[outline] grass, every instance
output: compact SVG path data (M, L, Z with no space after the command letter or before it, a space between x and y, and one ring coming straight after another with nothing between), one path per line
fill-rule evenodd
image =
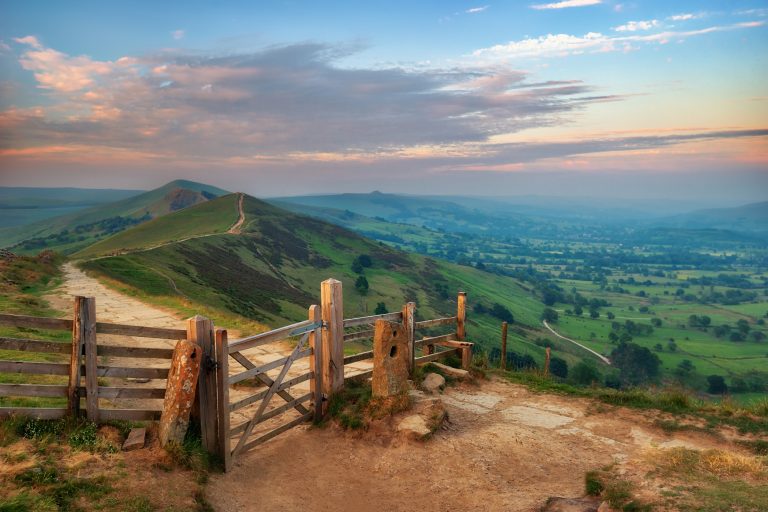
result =
M366 430L372 421L388 417L408 409L411 404L408 394L404 393L390 397L373 397L370 382L361 382L355 379L346 380L344 389L331 397L328 409L328 416L337 422L342 428L350 430Z
M590 496L594 496L599 497L610 505L613 509L628 512L650 511L652 508L650 504L644 503L635 497L635 484L629 480L618 477L614 472L611 466L598 470L593 470L586 473L584 478L585 488L585 493Z

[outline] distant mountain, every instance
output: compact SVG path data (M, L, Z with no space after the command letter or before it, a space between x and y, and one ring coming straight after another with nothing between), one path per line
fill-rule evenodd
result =
M295 214L246 195L242 199L244 221L239 228L232 229L238 219L239 195L232 194L173 213L121 232L73 255L83 266L152 295L177 297L273 325L306 318L306 306L317 302L320 282L327 278L339 279L344 283L345 317L372 314L379 303L396 312L407 300L417 300L417 317L424 318L455 314L455 297L458 290L468 291L470 306L482 303L489 311L496 302L515 312L515 322L537 328L543 306L533 294L514 279L394 249L338 226L317 219ZM486 313L471 315L469 331L471 339L487 346L496 343L499 320ZM353 263L360 255L369 255L371 266L353 268ZM369 286L363 289L357 280L364 277Z
M122 230L184 208L227 194L227 191L207 185L184 180L176 180L156 189L117 201L108 203L22 226L0 230L0 246L10 247L16 252L34 252L44 249L53 249L65 254L69 254Z
M755 233L768 234L768 201L764 202L754 203L734 208L707 209L694 211L686 214L673 216L661 219L656 223L661 226L686 228L691 229L715 229L732 231L744 233Z
M63 215L87 208L120 200L139 194L142 190L58 188L6 187L0 187L0 228L4 228L28 224L48 218Z

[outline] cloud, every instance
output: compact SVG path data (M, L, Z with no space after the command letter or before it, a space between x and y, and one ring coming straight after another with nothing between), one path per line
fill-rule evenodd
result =
M529 38L475 50L472 55L484 62L536 57L560 57L577 54L602 52L625 51L633 49L633 45L658 43L663 44L673 40L684 40L688 38L712 33L759 27L765 25L764 21L753 21L721 26L714 26L697 30L683 31L666 31L644 35L619 35L613 36L595 32L591 32L581 36L565 34L549 34L535 38Z
M14 38L14 41L18 43L31 46L31 47L39 49L42 48L42 45L35 36L30 35L24 37L18 38Z
M175 40L180 40L184 38L185 36L185 31L181 29L179 29L171 32L172 38Z
M223 56L177 53L162 53L144 57L125 57L113 62L70 56L49 48L29 49L21 57L22 66L33 72L39 87L50 90L52 103L34 110L15 110L0 112L0 130L7 135L0 147L59 146L65 144L134 149L153 154L167 154L169 158L197 158L201 161L225 158L243 158L251 154L270 155L370 152L381 155L421 146L439 147L484 142L497 134L556 124L571 112L578 112L590 104L613 99L595 93L593 88L579 81L530 82L526 72L486 68L409 70L400 68L358 69L337 67L336 61L355 50L348 46L306 44L271 47L257 52Z
M531 9L541 10L558 9L587 6L601 4L603 0L563 0L563 1L552 3L531 5Z
M619 32L627 32L646 31L660 26L660 22L654 18L653 20L641 21L630 21L623 25L617 26L612 30Z
M673 21L685 21L695 19L700 17L700 15L698 15L690 13L682 13L684 14L679 14L670 16L666 19Z
M488 9L489 5L485 5L485 6L471 8L466 10L465 13L470 14L474 14L482 12Z

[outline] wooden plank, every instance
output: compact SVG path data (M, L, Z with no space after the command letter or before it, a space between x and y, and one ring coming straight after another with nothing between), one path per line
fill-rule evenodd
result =
M95 423L99 423L98 382L96 332L95 328L96 322L96 317L95 298L90 297L85 299L80 308L80 315L77 320L82 337L85 354L86 407L86 411L88 420Z
M298 343L291 354L265 397L259 406L252 419L249 421L244 433L232 453L234 455L240 453L243 448L246 439L250 434L255 425L259 423L264 412L273 395L277 392L277 390L290 369L293 363L302 349L304 344L310 336L308 332Z
M83 349L83 343L81 311L84 307L84 297L76 297L74 300L74 313L72 325L72 338L70 350L70 358L68 376L68 407L70 414L73 418L78 418L80 406L81 368Z
M310 332L308 341L310 348L313 352L313 356L310 360L310 371L312 378L310 385L310 391L313 396L314 421L318 422L322 420L324 412L323 410L322 371L322 347L320 346L322 342L322 332L320 327ZM316 305L311 305L308 310L308 320L315 323L319 322L322 323L322 317L320 307Z
M398 322L402 320L402 312L393 312L384 314L353 318L343 320L343 328L365 325L372 325L379 319L387 321ZM336 280L328 280L332 282ZM340 285L340 282L336 281Z
M197 400L201 429L202 446L210 453L216 453L218 435L217 430L218 423L217 400L215 385L215 375L209 370L213 369L208 365L208 361L213 361L215 357L214 350L214 343L213 322L209 319L198 315L188 320L187 331L187 340L200 346L203 351L198 380L197 393Z
M25 352L50 353L71 353L71 344L68 342L53 342L40 340L12 338L6 337L0 337L0 349L5 350L13 350Z
M329 401L331 396L342 389L344 384L344 358L343 347L344 339L343 296L342 283L334 279L329 279L321 282L321 311L324 329L322 331L322 356L323 366L322 371L323 393Z
M506 370L506 363L507 345L508 325L507 321L502 322L501 343L501 358L500 367L502 370Z
M247 369L254 369L255 365L243 355L238 352L236 353L230 353L231 358L232 357ZM254 376L269 388L272 386L274 382L268 375L262 373ZM287 401L293 400L294 397L284 390L279 390L277 395ZM295 407L302 415L308 411L303 405L299 404Z
M121 357L141 358L162 359L171 359L173 355L173 349L169 348L154 348L138 347L118 346L98 345L97 352L98 356Z
M165 395L165 388L148 388L126 387L120 387L102 386L99 387L98 394L100 398L115 399L120 399L129 398L133 399L137 398L154 399L163 399ZM85 391L85 387L81 389Z
M257 377L284 364L289 360L290 356L284 357L258 367L254 367L238 374L229 377L229 385L237 383L252 377ZM301 350L295 359L300 359L312 355L312 348Z
M345 334L343 339L345 343L346 342L358 340L363 339L372 338L374 334L374 330L365 330L363 331L354 332Z
M12 373L35 374L69 375L70 365L65 363L45 363L33 362L11 361L0 361L0 373Z
M166 328L120 324L96 322L96 332L102 334L118 335L149 338L153 338L175 340L186 339L187 331L180 329Z
M434 342L434 344L445 347L462 349L473 346L473 343L464 341L448 340L442 341Z
M99 415L102 421L115 420L146 421L156 420L160 419L162 411L158 410L130 409L99 409Z
M98 366L95 373L99 377L126 378L125 377L156 379L167 379L169 368L154 368L132 367L124 367ZM87 377L86 367L82 366L80 371Z
M414 320L416 303L412 302L407 302L402 309L402 321L406 334L408 346L408 356L409 374L412 375L415 366L414 362L415 356L415 334L416 324Z
M344 357L344 365L349 364L360 361L371 359L373 359L373 351L368 351Z
M415 324L416 329L428 328L442 325L453 324L456 322L457 318L455 315L451 317L446 317L433 319L417 322Z
M36 397L66 397L68 394L68 386L64 385L45 385L23 384L0 384L0 396L13 396Z
M423 356L416 358L416 364L422 364L440 359L452 353L460 352L460 349L451 349L444 351L439 351Z
M32 328L58 330L71 330L73 327L73 321L69 319L46 318L22 315L0 314L0 325L15 327Z
M267 394L269 390L265 389L260 392L242 399L236 402L229 404L229 411L234 411L240 409L263 399ZM278 388L278 391L286 390L299 383L312 379L315 376L313 371L293 378L289 380L285 380ZM292 396L288 402L294 402L295 400Z
M42 408L10 407L0 407L0 418L6 418L10 416L22 416L41 419L57 419L65 417L68 413L68 408Z
M272 343L278 341L310 331L317 327L313 323L308 320L286 326L273 330L233 341L229 343L229 352L238 352L266 344Z
M417 348L421 347L425 345L431 345L444 342L451 341L455 336L454 332L449 334L442 335L431 337L423 338L414 342L414 347Z
M373 368L369 370L354 374L346 376L345 375L345 379L363 379L367 378L372 377L373 372Z
M456 330L456 340L462 341L466 339L465 323L466 317L466 292L459 292L457 298L457 307Z
M304 422L311 420L314 412L309 412L283 425L244 445L241 451L246 451L265 442L290 429Z
M229 370L228 337L227 330L217 329L215 333L215 345L214 347L215 359L217 365L216 372L217 407L218 417L218 450L217 452L222 459L225 471L231 470L232 462L229 433L230 427L229 390L228 379Z
M298 404L309 401L312 397L312 393L310 392L304 395L282 405L265 412L256 423L257 424L261 423L277 416L293 408ZM230 438L246 430L247 422L244 422L230 431Z

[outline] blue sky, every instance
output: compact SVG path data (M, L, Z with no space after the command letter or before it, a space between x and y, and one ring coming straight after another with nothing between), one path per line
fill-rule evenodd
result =
M397 191L491 194L546 193L585 195L594 193L660 197L673 194L729 202L765 199L768 177L768 3L755 1L681 1L548 0L524 2L4 2L0 24L0 185L60 185L149 187L180 176L265 195L375 189ZM598 183L615 183L609 191Z

